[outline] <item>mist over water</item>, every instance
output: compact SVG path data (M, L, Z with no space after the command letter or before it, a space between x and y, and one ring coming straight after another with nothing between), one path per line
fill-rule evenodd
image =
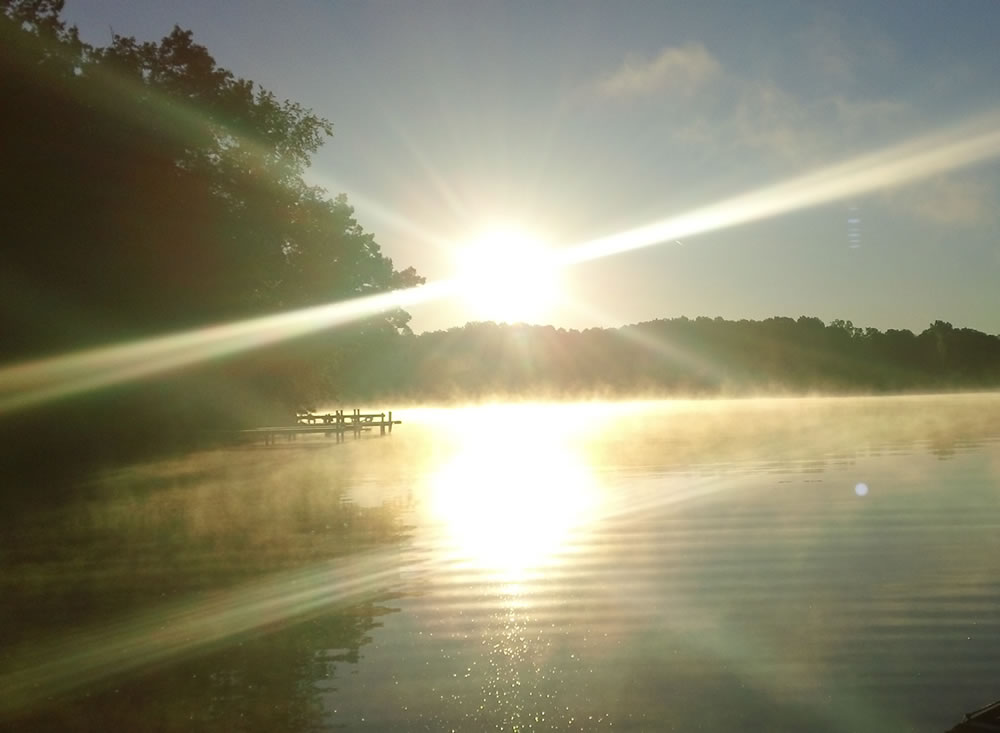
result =
M399 411L404 423L390 436L369 435L339 444L323 438L221 448L100 473L76 488L78 500L57 510L41 508L3 533L0 626L0 719L26 729L163 729L562 730L627 729L944 731L967 711L1000 697L995 662L1000 653L1000 395L496 405Z

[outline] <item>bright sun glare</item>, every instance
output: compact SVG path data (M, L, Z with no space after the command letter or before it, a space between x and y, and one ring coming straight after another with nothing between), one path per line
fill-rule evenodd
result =
M478 320L491 320L501 322L540 322L549 318L552 307L560 297L562 287L560 269L554 262L550 251L540 239L515 228L489 230L456 252L456 269L462 300L471 317Z
M477 408L467 414L477 428L458 435L455 453L431 482L431 512L447 534L446 546L459 558L484 571L495 572L507 580L519 579L525 572L553 561L565 547L573 530L588 522L595 512L597 497L594 477L582 456L571 445L565 430L530 430L536 416L531 408L521 406L515 409Z

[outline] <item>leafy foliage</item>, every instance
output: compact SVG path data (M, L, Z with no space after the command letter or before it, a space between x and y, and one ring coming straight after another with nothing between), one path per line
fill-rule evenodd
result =
M157 43L114 34L106 48L88 45L61 19L62 0L0 0L0 137L2 152L0 227L6 244L0 274L0 361L7 362L421 284L413 268L398 270L357 220L345 196L331 197L304 179L312 156L334 131L329 121L221 67L189 31L177 28ZM409 314L396 310L350 326L139 385L92 394L0 422L10 459L24 457L36 467L38 445L61 446L68 462L108 451L124 455L171 443L207 427L286 419L295 405L332 394L343 372L360 367L351 352L409 332Z
M218 66L206 48L195 43L191 32L176 28L157 44L117 35L105 49L88 46L59 17L59 0L5 0L0 18L0 93L12 103L0 115L0 135L6 141L2 225L11 247L4 275L3 356L12 357L284 308L320 303L422 282L412 269L398 272L356 220L345 196L329 199L323 190L307 184L303 177L312 156L333 130L330 122ZM396 312L384 322L405 331L408 316Z

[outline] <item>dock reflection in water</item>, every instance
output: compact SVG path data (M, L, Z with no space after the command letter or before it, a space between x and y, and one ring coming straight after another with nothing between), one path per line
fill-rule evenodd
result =
M510 406L404 412L407 428L383 439L282 445L203 453L104 475L73 508L41 514L6 534L0 689L4 694L3 719L26 729L140 729L153 719L161 729L561 730L632 729L815 731L942 730L998 693L995 660L1000 657L1000 398L994 396ZM201 641L155 656L170 629Z

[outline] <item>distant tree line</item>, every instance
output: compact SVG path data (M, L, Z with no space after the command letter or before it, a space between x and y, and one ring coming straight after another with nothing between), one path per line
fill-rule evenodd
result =
M403 336L393 340L390 357L351 377L341 385L349 394L443 400L506 396L545 397L667 395L703 395L764 393L873 393L994 388L1000 385L1000 337L937 320L918 335L908 330L861 328L841 319L825 324L819 318L805 317L733 321L710 317L661 319L619 328L572 330L542 326L471 323L461 328Z

